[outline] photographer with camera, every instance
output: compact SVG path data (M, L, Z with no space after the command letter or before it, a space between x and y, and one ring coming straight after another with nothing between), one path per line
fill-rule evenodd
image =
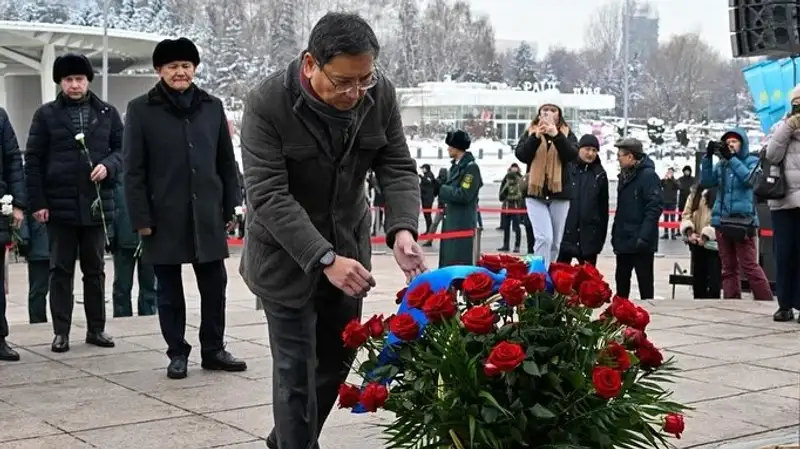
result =
M721 263L723 298L728 299L741 299L741 285L740 272L744 272L749 282L751 290L755 299L769 301L773 299L771 289L765 274L758 262L758 255L756 241L759 223L755 208L753 188L750 182L752 172L758 164L758 157L749 154L748 137L743 129L735 128L724 133L719 141L710 141L707 146L707 152L701 164L700 189L708 189L714 187L718 188L712 211L712 225L716 231L719 255ZM722 160L714 164L712 159L715 155Z
M794 319L793 309L800 309L800 259L797 254L800 250L800 236L797 231L800 226L800 84L790 94L792 108L788 117L777 126L766 148L765 159L775 168L779 169L778 175L783 178L783 198L769 199L768 203L771 213L773 233L773 247L776 269L776 283L779 308L773 316L774 321L784 322Z

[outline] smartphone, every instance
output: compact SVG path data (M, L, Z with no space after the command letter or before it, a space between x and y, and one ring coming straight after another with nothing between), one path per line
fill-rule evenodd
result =
M795 103L792 107L790 115L793 115L800 114L800 105L796 104Z

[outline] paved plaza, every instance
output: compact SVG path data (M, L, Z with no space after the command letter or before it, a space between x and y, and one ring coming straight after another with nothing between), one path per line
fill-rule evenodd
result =
M81 304L75 307L72 351L60 355L49 351L52 334L50 324L27 325L25 264L11 265L8 317L11 325L10 342L21 352L22 362L0 364L0 449L197 449L206 448L261 449L272 422L271 397L271 366L264 314L254 309L254 300L238 275L238 256L228 261L229 276L227 326L228 350L247 359L250 370L240 373L203 372L199 367L198 351L194 353L187 380L168 380L165 375L166 356L156 317L109 319L107 329L116 339L116 348L106 350L82 344L85 323ZM647 305L653 318L648 334L669 356L675 356L682 371L674 389L677 399L692 406L683 439L674 441L678 447L756 449L771 443L795 443L800 410L800 323L772 323L774 304L739 301L692 301L688 287L679 287L676 300L657 300ZM338 410L332 414L320 443L324 449L371 449L381 447L375 423L381 416L354 415ZM395 293L404 282L390 255L373 257L377 288L365 302L364 315L393 313ZM186 266L184 277L190 312L187 339L198 349L199 302L193 272ZM670 298L667 278L675 259L656 259L657 295ZM601 257L598 266L608 277L613 271L613 258ZM106 263L108 296L113 276L111 263Z

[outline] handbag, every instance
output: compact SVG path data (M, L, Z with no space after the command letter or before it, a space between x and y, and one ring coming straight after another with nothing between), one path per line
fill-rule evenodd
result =
M784 176L783 164L773 164L766 159L766 153L763 149L759 156L759 163L751 175L750 183L753 187L754 194L761 199L773 200L783 199L787 193L787 189L786 180Z
M737 243L743 243L747 237L754 237L756 233L753 216L733 215L729 216L720 216L720 225L718 229L725 238ZM720 213L722 213L722 207L724 204L725 190L725 183L727 176L727 164L724 164L721 170L720 194L719 198L720 204ZM753 204L753 212L755 215L755 204Z

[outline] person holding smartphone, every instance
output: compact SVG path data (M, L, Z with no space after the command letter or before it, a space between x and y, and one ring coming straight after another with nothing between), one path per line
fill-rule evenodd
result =
M786 188L786 195L780 199L769 199L768 204L770 209L773 232L773 247L776 269L776 284L779 307L773 316L774 321L782 322L794 319L793 309L800 309L800 262L797 255L800 250L800 235L797 230L800 225L800 84L791 93L791 109L788 118L778 125L767 146L765 156L770 163L781 166Z
M527 166L528 179L525 201L535 240L533 254L544 258L545 264L548 265L557 258L570 206L572 195L571 173L566 166L578 158L578 141L563 118L563 112L559 106L552 104L542 104L536 117L520 140L515 151L516 157Z

